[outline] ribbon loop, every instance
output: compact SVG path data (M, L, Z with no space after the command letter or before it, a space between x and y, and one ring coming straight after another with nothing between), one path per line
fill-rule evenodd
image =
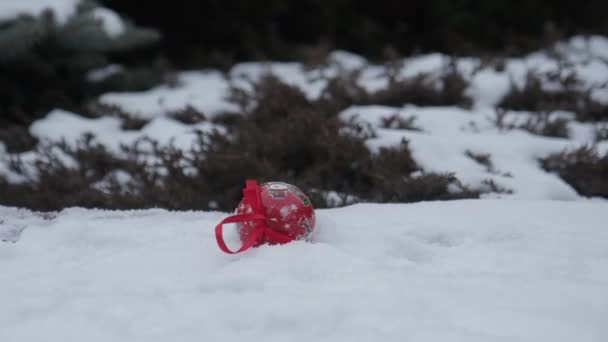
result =
M272 229L267 226L265 211L262 201L257 181L253 180L247 180L245 189L243 191L244 201L251 205L252 212L245 214L238 214L230 216L222 220L215 228L216 239L219 247L222 251L228 254L236 254L244 251L262 242L267 242L283 244L294 240L295 238L291 236ZM253 230L249 235L247 239L239 249L235 251L229 249L223 238L223 224L247 222L249 221L257 221Z
M220 222L215 228L215 232L216 238L218 245L222 251L228 254L234 254L242 252L256 244L263 236L265 230L263 225L256 225L255 229L251 233L248 238L243 244L237 251L233 251L229 249L223 238L223 224L245 222L255 220L264 220L263 216L252 214L239 214L237 215L229 216Z

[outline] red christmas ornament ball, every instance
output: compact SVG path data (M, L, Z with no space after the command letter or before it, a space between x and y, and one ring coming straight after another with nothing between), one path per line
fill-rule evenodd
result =
M314 209L310 200L300 189L293 185L281 182L268 182L259 185L260 198L264 208L266 218L265 223L268 228L285 235L292 237L296 240L308 240L315 227L315 216ZM255 221L238 222L238 230L241 241L245 242L259 223ZM238 214L251 214L253 210L252 206L247 197L244 197L238 205L236 212ZM277 241L269 241L268 236L262 240L258 241L257 245L264 243L277 243Z

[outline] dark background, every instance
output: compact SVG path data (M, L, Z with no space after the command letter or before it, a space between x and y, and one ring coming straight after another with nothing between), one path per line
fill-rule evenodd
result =
M608 11L608 1L592 0L587 1L507 0L478 1L468 0L442 0L408 1L391 0L359 1L337 0L333 1L313 0L287 1L282 0L252 1L221 0L203 1L195 0L149 1L144 4L138 1L103 0L102 3L134 20L136 24L160 29L165 39L154 48L137 52L131 61L160 54L166 56L177 66L198 66L208 64L223 66L244 59L285 59L310 57L310 48L345 49L373 58L383 57L389 52L404 54L418 52L439 51L454 54L520 54L539 47L554 40L576 34L608 34L608 22L604 16Z
M146 90L168 79L172 71L190 68L219 68L226 71L235 63L247 60L296 60L309 64L321 63L332 49L341 49L356 52L376 62L411 54L437 51L454 55L471 55L479 57L499 57L520 55L549 46L552 42L578 34L608 34L608 21L604 19L608 10L608 1L495 0L491 1L451 0L404 1L392 0L356 1L336 0L332 1L314 0L286 1L189 0L151 1L99 0L100 4L114 9L139 27L157 30L161 37L157 42L117 51L89 51L79 46L66 50L56 46L54 38L48 37L33 47L28 55L10 62L0 61L0 125L7 129L0 131L0 138L24 146L9 147L13 152L32 147L33 140L22 137L29 124L55 108L62 108L88 116L95 116L88 106L99 94L110 91L135 91ZM86 72L115 62L125 66L125 72L101 83L93 84L85 80ZM77 63L85 59L95 64L83 68ZM83 31L80 42L95 41ZM78 34L78 26L66 31Z

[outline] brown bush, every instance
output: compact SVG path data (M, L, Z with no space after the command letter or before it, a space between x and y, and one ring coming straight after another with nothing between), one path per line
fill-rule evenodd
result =
M17 125L13 124L3 123L0 120L0 142L4 144L8 153L19 153L23 152L28 151L34 148L37 143L37 139L32 136L29 132L28 128L21 125Z
M541 75L530 71L526 76L526 80L523 88L519 88L513 83L509 92L502 100L498 106L502 108L543 113L549 113L558 110L570 111L576 113L576 119L580 121L597 121L608 120L608 106L600 103L592 99L589 91L581 90L580 81L573 74L562 79L556 79L557 75L549 74L543 76L558 81L561 85L561 90L550 90L543 89Z
M75 206L124 209L158 207L173 209L213 209L232 210L240 198L244 180L251 177L262 181L281 180L297 184L310 194L317 208L329 205L321 194L328 191L348 194L359 201L396 202L477 197L479 193L462 186L454 176L449 174L425 174L412 158L407 141L394 148L383 148L373 154L365 145L365 137L355 133L351 125L340 120L337 113L347 102L326 97L312 102L297 88L284 84L274 77L268 75L256 83L253 94L238 93L241 97L242 113L226 114L228 134L217 132L201 133L190 150L183 151L170 146L159 147L154 141L142 140L131 146L125 146L120 154L113 154L95 142L93 136L86 136L75 146L59 143L39 147L39 158L34 164L36 176L29 176L27 183L11 184L4 180L0 181L0 204L23 206L39 210L54 210L69 206ZM28 176L23 160L12 163L14 172Z
M410 78L398 78L400 68L388 62L385 66L388 71L386 75L388 82L387 87L373 92L369 92L358 84L359 71L344 73L328 79L328 84L322 93L321 100L334 112L344 109L352 105L382 105L398 107L408 104L423 106L444 106L451 105L469 108L472 102L465 92L469 84L456 69L452 63L438 77L425 74Z
M421 131L423 130L415 125L416 116L412 116L405 118L402 117L397 113L387 117L383 117L380 127L387 129L395 129L417 131Z
M599 142L608 140L608 124L604 123L596 127L594 131L594 140L595 142Z
M494 171L494 167L491 159L490 154L484 153L476 153L470 150L466 150L465 155L473 160L477 163L485 167L488 172L492 172Z
M191 125L208 120L205 114L199 111L195 108L189 105L183 109L172 112L167 115L182 123Z
M512 194L514 190L508 189L506 188L497 184L493 179L489 178L482 181L482 187L481 191L489 193L508 194Z
M513 123L507 123L505 120L508 113L504 108L497 107L496 110L496 114L493 120L496 127L502 130L522 129L536 135L546 136L550 137L567 138L569 137L569 131L568 126L569 120L564 118L553 118L551 113L546 112L536 113L536 115L529 118L524 122L519 124Z
M538 135L551 137L564 138L568 138L569 134L568 125L568 120L563 118L550 119L548 115L542 115L531 118L517 128L523 129L531 133Z
M573 151L564 151L560 153L551 155L541 160L542 167L546 170L557 173L561 178L569 184L580 194L584 196L594 197L595 196L608 198L608 154L600 157L593 147L582 147Z
M87 105L87 110L82 113L85 117L94 118L105 117L115 117L121 119L121 129L135 131L141 130L149 121L141 118L134 114L127 112L117 105L110 105L101 103L97 101L93 101Z

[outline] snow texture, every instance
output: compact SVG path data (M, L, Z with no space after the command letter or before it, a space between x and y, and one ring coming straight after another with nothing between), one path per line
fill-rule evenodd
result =
M281 246L263 246L235 256L223 254L216 246L212 227L226 215L218 212L112 211L69 209L47 218L21 210L1 208L0 237L11 242L0 242L0 340L8 342L37 341L101 341L236 341L245 338L254 341L505 341L600 342L608 340L608 236L606 203L590 201L579 202L486 200L471 200L400 205L362 205L317 211L318 223L312 243L299 241ZM238 243L235 231L226 238L233 247Z

